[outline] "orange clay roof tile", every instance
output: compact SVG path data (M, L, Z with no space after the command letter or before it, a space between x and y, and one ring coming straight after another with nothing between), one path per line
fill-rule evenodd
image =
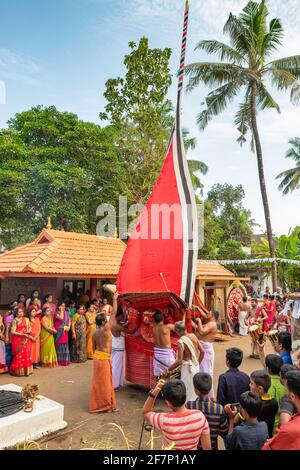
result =
M235 274L223 266L219 264L215 264L199 260L197 265L196 278L215 277L216 279L221 278L226 278L231 279L236 277Z
M28 244L17 248L0 255L0 273L21 273L25 273L61 275L90 275L106 277L116 277L118 272L119 268L125 248L124 242L117 238L100 237L93 235L44 229L34 242Z

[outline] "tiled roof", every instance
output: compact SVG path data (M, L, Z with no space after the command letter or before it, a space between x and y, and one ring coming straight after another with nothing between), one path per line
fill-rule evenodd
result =
M219 264L211 263L200 260L199 259L197 266L196 277L201 279L210 278L222 279L226 278L228 279L232 279L236 277L235 274L230 271L223 266Z
M49 274L61 276L66 275L92 276L99 277L116 277L118 272L119 268L125 248L124 242L119 239L72 232L66 232L44 229L35 241L26 245L17 248L0 255L0 273L29 273L45 275Z

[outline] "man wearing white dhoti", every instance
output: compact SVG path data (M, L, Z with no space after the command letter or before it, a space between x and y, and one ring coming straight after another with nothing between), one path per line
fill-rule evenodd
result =
M215 311L209 314L203 321L199 318L193 321L193 325L195 334L199 340L202 347L204 351L204 357L200 364L199 368L199 372L207 373L211 376L213 384L214 370L214 362L215 354L213 344L214 343L217 331L217 323L219 312ZM214 397L214 390L212 385L209 395L210 399Z
M155 325L153 329L154 348L153 367L153 373L155 377L159 377L162 374L174 363L175 359L175 354L172 348L171 343L171 333L174 329L174 324L164 324L164 317L162 313L158 310L156 310L153 315Z
M127 324L126 317L121 306L117 307L117 302L118 294L114 294L113 311L113 316L111 329L112 335L112 350L111 354L112 372L113 383L114 389L118 390L119 387L123 387L124 383L125 367L124 368L125 360L125 333L132 334L136 332L137 328L129 331Z
M248 296L244 296L242 300L239 305L239 312L238 316L239 322L239 334L242 336L247 336L248 332L248 328L247 321L251 314L251 305L248 300Z
M177 357L175 363L168 369L171 370L181 366L181 379L184 383L186 387L186 402L195 400L197 396L194 389L193 380L194 375L199 372L199 366L204 356L204 351L197 338L194 334L188 334L186 331L186 327L185 322L175 322L175 331L180 338L178 342Z

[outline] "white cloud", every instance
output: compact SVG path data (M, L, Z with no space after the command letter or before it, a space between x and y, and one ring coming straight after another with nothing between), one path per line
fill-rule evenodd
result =
M4 48L0 48L0 78L2 79L18 81L28 84L32 86L38 86L40 83L36 76L39 72L40 68L34 61L31 57L25 55L9 49Z

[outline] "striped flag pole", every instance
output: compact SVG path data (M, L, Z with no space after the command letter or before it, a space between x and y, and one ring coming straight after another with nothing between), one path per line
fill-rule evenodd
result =
M185 65L186 48L187 38L188 27L189 11L189 4L188 0L186 0L186 4L184 18L183 30L182 43L181 51L180 66L179 76L178 89L178 93L180 94L183 88L184 69Z

